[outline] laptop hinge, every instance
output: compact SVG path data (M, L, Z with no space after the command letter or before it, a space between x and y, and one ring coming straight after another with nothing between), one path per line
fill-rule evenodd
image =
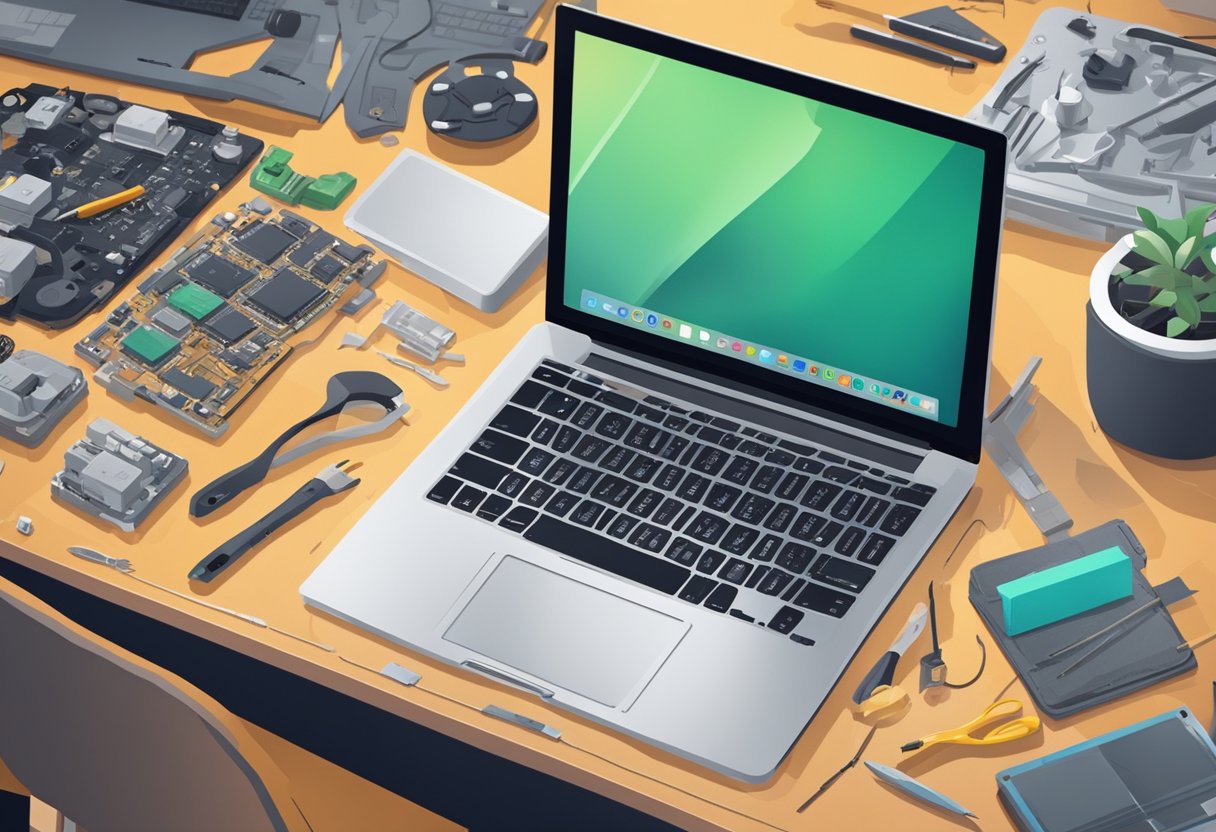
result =
M917 469L930 447L923 445L925 453L915 453L834 429L818 422L798 418L787 413L731 396L718 390L695 385L662 373L644 369L603 354L602 347L592 352L583 363L589 367L632 382L646 389L664 392L675 398L726 414L742 421L781 432L872 461L876 464L909 473ZM907 445L919 446L923 444L860 422L809 407L804 403L763 390L731 382L742 392L787 406L823 419L837 422L880 437L889 435L892 440ZM719 386L722 381L713 375L614 346L611 350L690 379L700 379Z

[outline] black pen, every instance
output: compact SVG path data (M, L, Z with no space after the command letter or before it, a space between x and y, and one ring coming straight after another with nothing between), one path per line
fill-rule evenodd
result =
M960 57L942 50L860 25L851 25L850 34L855 38L899 53L923 59L953 68L976 69L976 63L969 59Z

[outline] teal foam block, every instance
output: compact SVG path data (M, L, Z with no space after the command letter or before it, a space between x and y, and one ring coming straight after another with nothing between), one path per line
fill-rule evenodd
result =
M1006 633L1013 636L1059 621L1131 595L1133 591L1133 566L1131 560L1117 547L1113 547L1037 572L1032 573L998 586L997 590L1002 600Z

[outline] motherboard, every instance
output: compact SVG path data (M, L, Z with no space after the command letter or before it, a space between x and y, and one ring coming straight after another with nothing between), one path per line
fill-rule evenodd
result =
M300 333L341 302L347 310L383 272L386 264L369 247L349 245L290 211L260 213L246 204L238 214L221 214L139 285L137 294L117 307L102 324L76 345L76 353L98 367L94 379L127 401L139 397L166 410L210 436L217 437L227 429L229 417L305 337Z
M262 151L263 143L222 124L180 113L133 105L113 97L31 84L0 96L0 317L21 317L52 328L66 328L111 297L160 252ZM138 196L94 213L85 206L140 189Z

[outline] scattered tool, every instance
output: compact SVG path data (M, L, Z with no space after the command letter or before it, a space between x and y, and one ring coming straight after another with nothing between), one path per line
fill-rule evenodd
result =
M981 28L965 18L954 9L944 5L907 15L881 14L833 0L817 0L818 6L849 14L888 26L892 31L994 63L1003 60L1007 51L1005 46ZM958 61L963 60L938 50L931 51ZM912 42L890 36L886 36L905 44ZM968 61L964 63L974 69L975 63ZM918 57L927 57L913 52L907 52Z
M1154 607L1162 602L1162 597L1157 597L1133 610L1105 627L1085 637L1057 649L1048 654L1048 659L1054 659L1075 649L1095 641L1141 613Z
M849 28L852 37L899 53L933 62L952 68L975 69L977 64L969 59L959 57L942 50L864 26L854 24Z
M872 739L879 726L875 725L870 728L858 749L851 759L821 785L796 811L801 813L823 794L848 771L856 766Z
M410 361L392 355L383 351L377 350L378 354L391 364L411 370L422 377L441 387L448 387L450 382L437 372L430 370Z
M95 200L63 213L56 217L56 221L63 221L74 218L85 219L99 214L111 209L131 202L145 194L145 188L141 184L107 197Z
M929 620L933 650L920 659L921 671L919 685L920 692L932 687L944 687L952 689L962 689L970 686L980 679L986 665L986 647L977 634L976 640L981 649L981 661L979 669L969 681L962 683L951 683L946 680L947 666L943 659L937 632L936 612L933 585L932 581L929 586Z
M281 527L296 517L301 515L317 502L344 492L357 486L361 480L352 477L343 468L349 461L345 460L325 468L272 511L247 529L219 547L198 563L188 574L188 579L206 583L212 581L247 553L264 542Z
M1216 631L1212 631L1202 636L1182 643L1177 646L1177 651L1192 650L1201 645L1206 643L1216 637Z
M866 761L865 766L879 779L915 799L925 802L952 813L973 818L978 816L940 792L925 785L892 767L872 761Z
M861 704L876 692L879 688L892 685L896 667L900 658L924 631L928 616L928 609L924 603L919 603L912 611L904 628L889 649L878 661L863 679L853 694L854 703Z
M1040 729L1042 721L1036 716L1017 716L1023 711L1023 703L1016 699L1004 699L992 703L976 718L960 727L935 733L905 744L900 749L904 752L912 752L940 744L979 745L994 745L1009 742L1029 736ZM1002 720L1008 720L979 737L973 736L973 732Z

